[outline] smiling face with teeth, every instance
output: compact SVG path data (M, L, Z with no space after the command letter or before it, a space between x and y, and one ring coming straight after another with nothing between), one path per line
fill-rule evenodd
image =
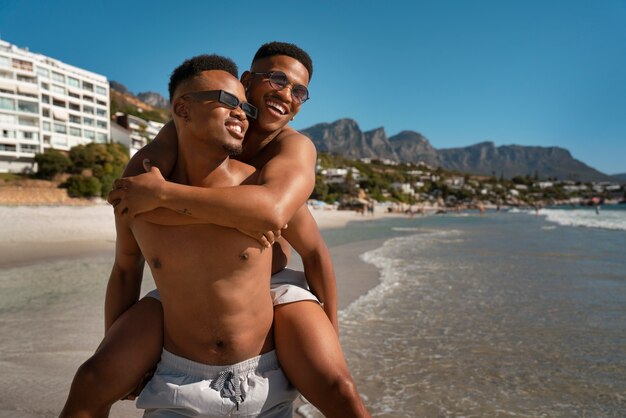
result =
M308 87L309 79L309 73L305 66L294 58L284 55L276 55L257 60L253 63L251 71L247 71L242 74L242 82L247 89L247 95L248 101L259 109L257 120L251 125L253 129L265 132L272 132L282 128L297 114L300 109L301 104L294 102L291 96L291 85L280 90L274 89L270 84L268 78L261 75L252 75L251 72L263 72L282 71L293 85L301 84Z
M197 101L186 95L190 93L211 90L223 90L234 95L241 101L246 101L243 85L237 79L227 72L219 70L211 70L202 72L190 79L184 81L176 90L172 107L174 119L181 138L192 138L202 142L219 153L226 151L229 155L236 155L241 152L243 139L248 127L248 121L243 111L239 106L233 109L215 100L207 101Z

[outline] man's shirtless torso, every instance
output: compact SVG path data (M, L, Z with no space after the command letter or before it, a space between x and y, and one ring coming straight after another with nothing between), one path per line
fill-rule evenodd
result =
M162 299L165 325L164 346L170 352L198 362L215 365L236 363L268 351L273 347L270 332L273 317L273 309L269 291L269 277L271 258L271 251L261 248L256 241L234 229L212 225L162 226L137 218L129 225L151 269ZM230 165L235 168L231 178L218 184L212 183L211 188L238 185L250 174L251 168L231 159Z

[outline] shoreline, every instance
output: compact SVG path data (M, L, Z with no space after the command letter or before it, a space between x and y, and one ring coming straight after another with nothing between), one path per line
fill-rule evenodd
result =
M50 262L74 260L81 262L106 257L113 261L115 244L115 228L112 208L105 204L77 207L70 206L0 206L0 215L7 225L0 233L0 268L7 273L14 268L29 273L31 266L33 273ZM42 417L58 413L64 402L77 366L95 350L101 325L100 306L93 312L83 312L84 307L66 314L76 318L69 321L53 313L52 317L42 318L52 328L67 327L67 336L58 340L63 341L80 328L82 333L75 335L71 359L64 354L62 359L49 358L48 352L36 350L26 355L36 362L36 369L40 370L38 387L48 392L45 412L36 406L24 415L20 412L25 405L19 400L0 397L0 416L14 416L24 418ZM387 238L381 238L338 245L329 248L337 278L338 310L345 309L348 305L380 284L380 273L375 266L361 260L360 255L381 245ZM349 211L333 211L311 210L321 230L342 228L352 221L369 221L397 215L378 214L374 217L368 217ZM113 418L140 416L142 412L129 402L116 402L109 415ZM302 416L303 411L310 415L311 407L298 398L294 405L294 417ZM301 268L300 257L292 257L291 268ZM93 273L103 275L103 271Z

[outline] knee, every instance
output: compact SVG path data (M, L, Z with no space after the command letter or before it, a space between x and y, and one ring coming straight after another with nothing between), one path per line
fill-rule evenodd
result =
M78 387L85 387L96 388L101 385L106 381L106 375L105 377L106 369L102 365L101 366L95 357L91 357L82 364L77 371L74 380L74 384L81 385Z

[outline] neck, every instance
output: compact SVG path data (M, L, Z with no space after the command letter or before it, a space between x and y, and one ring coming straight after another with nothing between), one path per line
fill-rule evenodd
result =
M246 133L243 146L243 151L240 160L245 161L249 160L251 156L258 155L262 149L266 147L285 127L271 132L263 131L258 129L255 124L250 124L250 127Z
M218 186L220 181L229 169L230 160L226 151L213 148L205 143L179 131L178 152L177 163L172 178L176 182L189 185L207 187Z

